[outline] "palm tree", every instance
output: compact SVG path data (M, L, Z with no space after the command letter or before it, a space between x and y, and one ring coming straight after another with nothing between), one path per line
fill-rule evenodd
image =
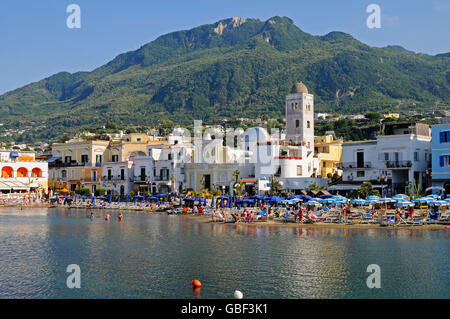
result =
M238 181L238 177L239 179L240 171L238 170L234 170L236 171L233 171L232 175L234 176L236 184Z
M273 177L272 176L272 180L270 188L270 195L276 195L281 191L282 187L281 183L276 179Z

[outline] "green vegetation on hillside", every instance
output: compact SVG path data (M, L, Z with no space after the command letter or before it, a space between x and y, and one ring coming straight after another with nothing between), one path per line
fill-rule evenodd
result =
M107 122L125 126L156 126L163 120L170 120L175 124L192 125L194 118L208 122L217 122L225 118L232 120L240 117L253 118L265 116L277 118L284 114L284 97L296 81L303 81L315 98L315 110L320 111L347 113L362 113L394 109L402 110L450 107L450 57L446 54L431 56L415 54L399 47L376 48L365 45L346 33L332 32L324 36L314 36L301 31L289 18L274 17L266 21L254 19L228 19L186 31L174 32L160 37L137 50L119 55L115 59L91 72L60 73L0 96L0 109L4 129L19 129L25 131L3 139L19 139L29 141L37 139L59 139L66 133L73 134L82 127L103 127Z

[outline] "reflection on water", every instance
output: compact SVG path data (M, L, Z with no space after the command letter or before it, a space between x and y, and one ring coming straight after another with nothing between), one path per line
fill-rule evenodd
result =
M96 218L89 220L90 210L48 209L32 210L2 209L0 213L0 298L232 298L235 290L241 290L247 298L450 298L449 245L450 231L444 230L367 229L293 228L200 223L184 216L151 215L138 212L125 212L124 222L117 221L118 211L111 211L111 221L104 221L105 210L93 210ZM67 289L66 284L66 266L77 263L81 269L81 289ZM369 289L366 285L367 274L366 269L369 264L378 264L381 268L381 289ZM190 284L193 279L200 279L204 287L194 291Z

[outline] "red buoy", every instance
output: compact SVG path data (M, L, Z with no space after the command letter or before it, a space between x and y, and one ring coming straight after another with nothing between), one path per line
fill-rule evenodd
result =
M192 283L193 287L201 287L202 285L200 281L198 280L192 280Z

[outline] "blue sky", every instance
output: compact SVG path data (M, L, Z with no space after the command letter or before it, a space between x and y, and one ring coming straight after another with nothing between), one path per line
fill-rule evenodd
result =
M301 30L316 35L322 35L332 31L341 31L349 33L359 40L372 46L401 45L410 50L431 54L450 52L450 0L369 0L226 0L222 1L206 0L167 0L163 1L143 0L0 0L0 94L5 92L39 80L61 71L89 71L109 61L119 54L127 51L134 50L160 36L169 32L186 29L231 17L257 18L264 20L276 15L290 17ZM69 29L66 25L67 16L66 7L73 2L81 7L81 29ZM381 29L369 29L366 25L367 16L366 7L373 2L381 7Z

